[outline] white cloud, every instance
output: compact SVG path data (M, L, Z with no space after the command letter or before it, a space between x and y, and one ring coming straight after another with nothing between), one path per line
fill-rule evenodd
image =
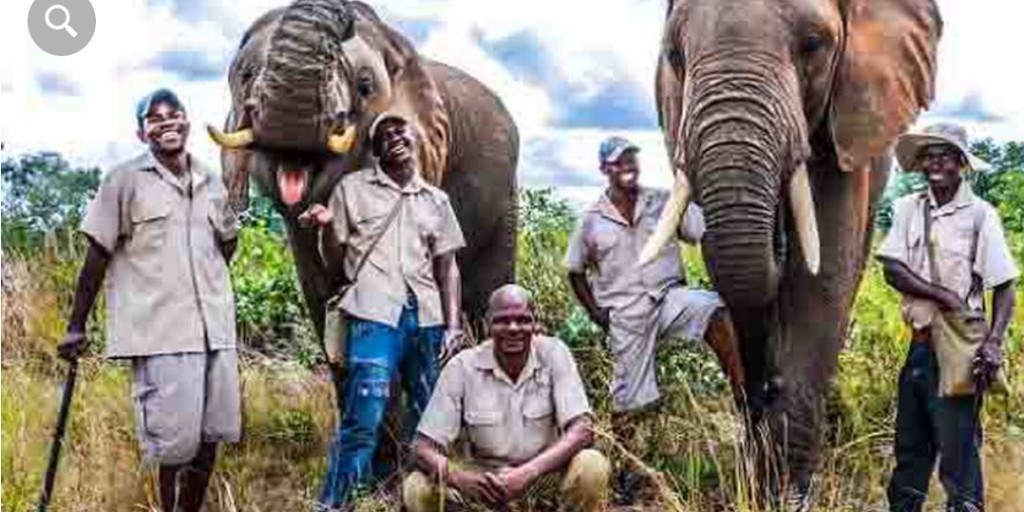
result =
M0 80L0 129L8 154L44 149L59 150L76 163L108 165L142 148L134 139L134 104L142 94L164 84L182 94L194 123L191 149L205 159L215 162L217 151L201 131L204 123L220 124L227 109L227 87L224 79L190 82L151 66L155 54L170 49L200 49L214 55L230 55L245 27L269 9L287 0L208 0L204 2L175 2L171 0L92 0L98 19L97 32L87 48L74 56L60 58L47 55L33 45L24 22L31 0L10 0L0 4ZM386 21L389 12L411 19L432 21L421 50L424 55L461 67L499 93L518 123L524 146L544 140L552 152L543 159L528 157L520 161L520 175L531 177L528 186L565 182L556 172L593 173L597 144L609 131L553 129L554 117L566 100L514 73L480 46L528 31L544 54L551 72L578 98L592 97L610 80L628 79L643 93L653 109L653 71L661 35L666 0L523 0L517 3L470 0L393 0L376 3ZM1024 70L1010 54L1019 20L1024 19L1024 3L1016 0L938 0L945 19L945 36L941 44L936 109L961 104L971 95L999 120L966 123L973 137L1024 140ZM626 134L643 147L644 180L654 185L668 186L669 174L660 135L655 129ZM35 78L41 73L56 74L73 83L78 96L44 94ZM174 11L192 4L205 4L204 12Z

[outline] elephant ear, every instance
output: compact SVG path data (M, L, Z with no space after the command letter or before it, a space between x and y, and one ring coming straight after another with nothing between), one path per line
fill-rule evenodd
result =
M373 39L382 53L391 82L391 97L387 110L404 116L414 124L420 137L419 158L422 177L429 183L439 186L447 169L450 132L450 120L438 86L426 71L424 60L416 51L408 39L382 22L370 7L360 2L350 2L351 6L367 21L372 25Z
M943 24L934 0L840 0L846 28L843 50L839 57L831 114L832 135L840 168L846 172L863 168L871 158L884 154L900 134L912 124L920 111L928 105L934 94L937 47Z

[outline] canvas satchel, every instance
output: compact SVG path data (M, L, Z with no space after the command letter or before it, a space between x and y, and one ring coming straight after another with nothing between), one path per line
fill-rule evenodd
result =
M370 255L389 228L398 214L406 196L402 194L393 207L380 230L373 238L367 250L360 259L357 264L352 277L348 282L340 286L337 291L326 303L325 307L324 340L324 347L328 363L333 366L343 366L347 347L347 314L341 307L342 300L348 292L355 284L360 272L367 262Z
M944 397L969 395L976 394L977 388L973 373L975 356L988 335L989 328L984 310L967 309L954 312L937 311L933 318L931 326L932 343L935 350L939 369L939 377L938 394ZM923 195L924 205L924 231L928 262L933 282L941 285L941 278L935 256L935 246L932 236L931 204L927 196ZM1004 372L1002 367L987 391L1005 393L1008 388ZM971 253L973 259L977 249L977 239L980 228L979 215L975 215L973 238ZM968 297L980 291L980 280L972 274L972 282Z

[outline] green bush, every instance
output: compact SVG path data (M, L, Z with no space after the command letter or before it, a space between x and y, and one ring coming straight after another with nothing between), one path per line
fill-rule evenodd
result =
M310 366L320 359L320 350L305 308L305 302L299 286L292 254L283 235L272 229L265 220L255 216L241 229L238 250L231 267L232 284L235 292L238 330L245 347L271 356L286 359L296 359Z

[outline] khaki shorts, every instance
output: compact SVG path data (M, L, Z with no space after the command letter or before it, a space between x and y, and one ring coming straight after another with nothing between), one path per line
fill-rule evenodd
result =
M669 289L659 302L645 295L626 307L611 311L609 335L613 358L613 376L611 386L612 408L615 413L637 410L657 400L660 396L656 378L655 354L660 339L680 339L693 342L702 340L712 316L723 304L718 295L710 291L677 286Z
M134 376L133 397L136 409L139 438L147 460L162 465L184 464L194 458L201 442L238 442L241 432L241 414L237 352L233 350L217 350L203 353L181 353L132 358Z

